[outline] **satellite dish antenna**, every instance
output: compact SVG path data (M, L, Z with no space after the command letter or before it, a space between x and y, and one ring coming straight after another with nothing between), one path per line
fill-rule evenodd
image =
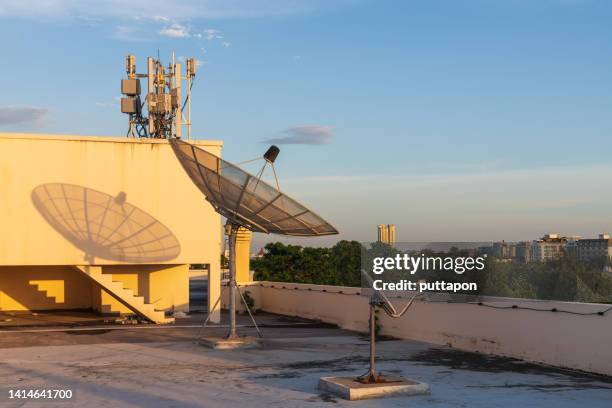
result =
M227 219L225 228L228 236L229 247L230 297L229 295L230 325L226 340L237 340L235 316L236 312L235 295L237 290L235 248L238 229L242 227L254 232L271 233L283 235L308 237L338 234L337 230L320 216L280 191L274 163L280 151L279 147L271 146L261 159L265 160L261 170L254 176L239 167L189 143L176 139L171 139L170 142L179 161L191 179L218 213ZM262 176L267 166L272 168L276 183L276 188L262 180ZM257 329L257 325L243 297L244 303Z

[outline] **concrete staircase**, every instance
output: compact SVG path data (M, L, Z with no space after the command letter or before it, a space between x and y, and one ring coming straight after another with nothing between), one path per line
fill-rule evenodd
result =
M168 324L174 322L174 318L168 318L163 311L154 310L154 305L144 302L144 298L140 296L136 296L131 289L124 288L122 282L112 281L112 274L102 274L102 268L98 266L78 265L77 269L99 285L107 292L116 299L137 314L157 324Z

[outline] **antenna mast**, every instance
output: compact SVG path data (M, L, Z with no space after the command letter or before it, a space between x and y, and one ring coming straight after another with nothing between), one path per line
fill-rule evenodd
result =
M155 60L152 56L147 58L147 74L140 74L136 72L136 58L132 53L126 57L126 67L127 79L121 79L121 111L129 115L129 128L127 137L173 138L180 139L182 126L187 124L189 141L191 136L191 90L196 72L196 58L190 58L186 60L187 67L185 77L181 73L181 63L175 63L173 51L171 62L166 68L162 63L159 57ZM147 92L144 103L141 100L141 93L140 78L147 78ZM181 86L182 80L187 80L187 96L185 101L181 103ZM182 112L186 104L188 108L187 119L184 122ZM146 116L143 109L146 104Z

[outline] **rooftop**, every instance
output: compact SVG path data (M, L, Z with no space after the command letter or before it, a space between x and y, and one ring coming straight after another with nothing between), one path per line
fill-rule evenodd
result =
M202 314L194 314L166 327L144 325L132 326L102 325L93 318L86 327L61 327L61 317L48 321L46 327L22 327L18 324L0 331L0 375L4 380L4 389L52 388L73 389L75 398L61 406L102 406L110 404L115 407L228 407L317 407L321 406L348 407L403 407L408 406L448 407L452 406L489 407L543 406L568 407L578 406L608 407L612 398L612 378L565 370L509 359L459 351L416 341L392 340L378 342L378 362L381 372L427 381L431 388L431 395L350 402L320 393L316 387L319 377L331 375L359 375L367 370L368 343L362 335L315 322L269 314L257 314L265 337L262 349L226 352L206 349L197 343ZM205 328L206 335L221 335L225 328ZM25 315L15 320L29 326ZM40 322L51 317L39 314L35 317ZM239 324L247 324L249 319L240 315ZM243 333L256 334L252 328L242 328ZM81 316L81 324L87 324L87 316Z
M53 140L88 141L93 142L133 143L140 144L168 144L168 139L152 138L137 138L122 136L97 136L75 135L51 134L26 133L8 132L0 132L0 138L11 139L30 139ZM200 140L192 139L189 143L200 146L222 146L223 142L220 140Z

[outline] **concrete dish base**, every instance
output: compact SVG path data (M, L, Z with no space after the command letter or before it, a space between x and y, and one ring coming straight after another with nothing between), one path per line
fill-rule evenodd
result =
M386 377L390 382L371 384L365 384L355 381L355 377L321 377L318 386L319 389L349 400L354 400L389 397L404 395L420 395L429 393L429 386L425 383L399 377Z
M200 339L200 344L212 349L221 350L229 350L242 349L257 348L261 346L260 340L255 337L241 337L233 339L227 339L220 337L208 337Z

